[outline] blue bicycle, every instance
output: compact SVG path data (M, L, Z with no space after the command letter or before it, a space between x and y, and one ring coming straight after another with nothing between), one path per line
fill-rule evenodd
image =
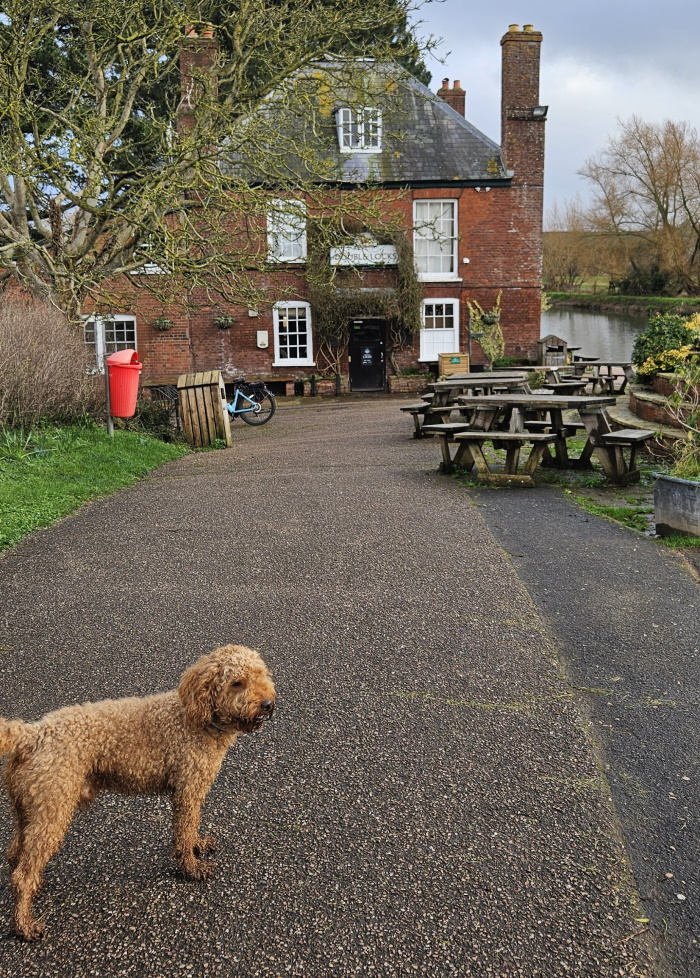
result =
M274 416L276 409L276 403L274 395L268 390L264 382L247 382L244 377L234 382L235 388L233 401L226 403L231 420L239 417L246 423L253 426L267 423Z

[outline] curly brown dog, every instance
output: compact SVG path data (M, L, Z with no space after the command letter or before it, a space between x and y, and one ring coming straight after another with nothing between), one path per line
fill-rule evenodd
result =
M15 907L15 931L26 940L41 938L45 927L32 916L32 902L41 885L44 867L59 849L77 808L87 807L102 790L127 794L171 794L173 806L174 855L185 874L198 880L210 876L214 864L198 857L210 855L217 847L213 838L199 835L200 809L228 750L240 734L256 730L272 713L276 697L271 675L258 653L241 645L225 645L202 657L182 675L178 689L148 697L110 700L67 707L50 713L34 724L0 719L0 756L10 754L3 777L15 814L15 832L7 852Z

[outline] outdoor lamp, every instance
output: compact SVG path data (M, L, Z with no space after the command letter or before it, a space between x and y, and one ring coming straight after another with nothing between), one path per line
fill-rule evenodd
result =
M548 111L548 106L539 105L532 108L531 113L533 119L545 119Z

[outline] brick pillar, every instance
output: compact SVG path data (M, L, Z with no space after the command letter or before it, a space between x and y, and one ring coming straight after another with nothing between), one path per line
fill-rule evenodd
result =
M199 99L207 95L215 97L217 87L214 73L217 51L217 41L213 38L213 30L205 30L200 37L191 26L186 32L186 37L180 55L180 72L181 98L177 110L177 128L180 133L192 128L194 124L193 108Z
M449 86L449 79L444 79L442 83L442 87L437 91L437 95L448 104L463 117L465 116L465 104L466 92L461 88L461 84L459 80L454 81L452 89Z
M521 31L518 25L511 25L501 41L502 51L502 110L501 145L503 158L507 169L514 171L513 184L542 186L544 174L544 116L533 115L533 109L539 106L540 49L543 35L528 24Z

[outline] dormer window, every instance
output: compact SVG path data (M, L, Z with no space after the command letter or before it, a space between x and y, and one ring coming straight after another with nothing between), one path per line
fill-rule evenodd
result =
M355 108L344 107L337 109L336 116L340 151L346 153L365 152L369 153L381 151L382 120L381 109L373 107L359 107Z

